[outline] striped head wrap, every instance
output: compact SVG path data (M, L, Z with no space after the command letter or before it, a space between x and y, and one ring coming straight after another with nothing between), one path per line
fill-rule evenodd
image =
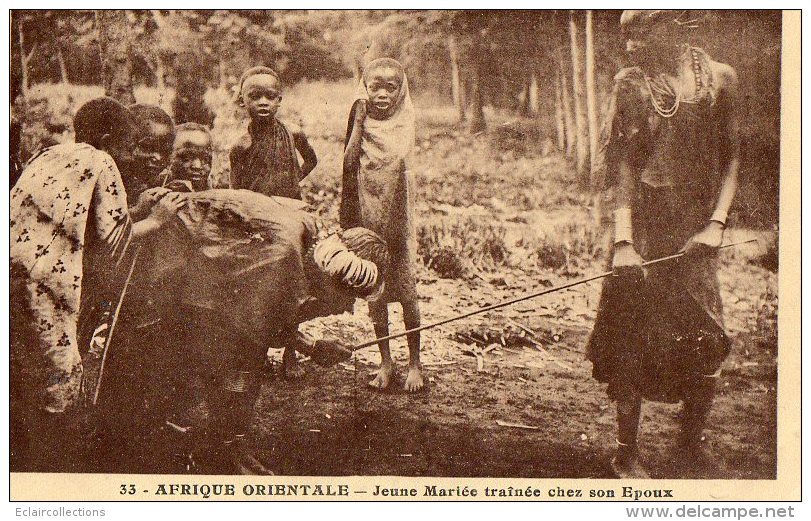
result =
M381 237L374 232L365 228L358 227L333 234L318 242L313 249L313 260L318 268L343 284L358 291L362 294L367 296L381 293L383 280L382 274L388 263L388 251L385 243Z

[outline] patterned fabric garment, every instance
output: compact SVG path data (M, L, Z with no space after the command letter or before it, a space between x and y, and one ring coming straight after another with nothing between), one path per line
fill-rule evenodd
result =
M121 259L131 237L131 227L123 182L114 161L108 154L89 145L72 143L58 145L44 150L29 163L10 195L10 259L12 282L11 308L12 336L11 356L13 365L24 373L11 376L24 379L33 378L43 384L32 388L34 404L51 412L62 412L75 402L80 390L82 366L77 333L84 278L87 274L83 267L88 255L103 254L112 262ZM20 323L34 321L35 334L14 335L15 325L22 331L34 331L29 324Z

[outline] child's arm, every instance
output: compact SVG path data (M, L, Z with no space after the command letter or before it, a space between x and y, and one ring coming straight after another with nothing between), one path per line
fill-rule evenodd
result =
M317 156L315 150L310 144L305 134L301 131L300 131L293 134L294 143L296 148L303 158L303 164L301 168L301 173L300 180L305 178L313 170L317 164Z
M344 172L357 170L359 166L359 162L361 151L361 143L363 128L363 124L365 120L367 111L365 101L361 100L357 100L353 106L352 111L354 115L352 122L352 126L345 149L344 156Z
M240 182L241 178L240 176L241 164L240 158L242 150L241 146L238 144L232 147L229 154L230 170L230 176L229 187L233 189L237 189L242 187Z
M360 218L360 207L358 187L358 180L359 162L361 151L361 142L363 125L366 115L366 103L362 100L357 100L353 106L349 118L343 164L342 194L339 212L340 224L345 229L361 225Z

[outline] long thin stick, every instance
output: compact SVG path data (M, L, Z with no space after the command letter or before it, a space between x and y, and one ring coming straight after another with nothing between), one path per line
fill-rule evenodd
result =
M98 400L108 353L110 345L126 293L137 262L138 256L140 250L136 250L133 260L119 298L106 339L103 351L102 358L93 398L92 405L97 405Z
M390 340L466 318L475 315L497 309L576 286L580 285L612 275L613 271L608 271L602 273L530 294L495 304L490 305L459 315L397 333L359 344L349 349L353 351L374 345L382 341ZM641 266L646 267L683 257L686 253L680 252L672 255L645 262ZM749 243L757 242L756 238L720 246L719 249L724 249Z

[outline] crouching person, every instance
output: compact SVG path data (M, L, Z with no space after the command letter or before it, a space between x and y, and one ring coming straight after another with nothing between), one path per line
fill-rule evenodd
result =
M208 413L208 422L189 421L196 436L186 436L174 452L192 455L194 464L207 474L269 473L262 462L253 455L248 437L262 385L262 371L269 348L297 350L326 366L350 358L351 352L336 342L308 339L297 332L298 324L316 317L351 311L356 298L376 299L383 293L383 274L389 257L384 240L363 227L327 234L316 217L303 210L305 203L290 199L269 197L246 190L208 190L185 194L186 206L178 215L177 223L153 243L149 263L138 267L154 277L147 288L163 289L150 295L162 320L171 325L176 337L157 354L170 365L183 360L199 380ZM123 307L122 314L137 312ZM205 422L206 429L195 428Z
M207 362L208 368L204 373L209 374L207 403L209 410L208 434L203 453L194 458L210 470L224 473L263 474L270 473L252 453L246 439L254 419L254 410L262 385L262 371L268 348L281 348L288 352L300 351L321 366L330 366L350 358L352 352L337 342L326 340L314 340L298 332L299 323L318 317L351 310L356 298L376 299L383 292L382 271L386 264L387 251L383 240L375 233L362 228L354 228L324 238L302 251L301 265L306 276L307 297L303 300L293 291L286 291L287 283L279 277L279 289L272 303L291 312L288 319L279 318L278 327L269 344L248 338L245 334L254 328L229 327L210 315L209 310L197 308L200 323L206 323L204 337L199 340L206 345L205 351L212 356Z

